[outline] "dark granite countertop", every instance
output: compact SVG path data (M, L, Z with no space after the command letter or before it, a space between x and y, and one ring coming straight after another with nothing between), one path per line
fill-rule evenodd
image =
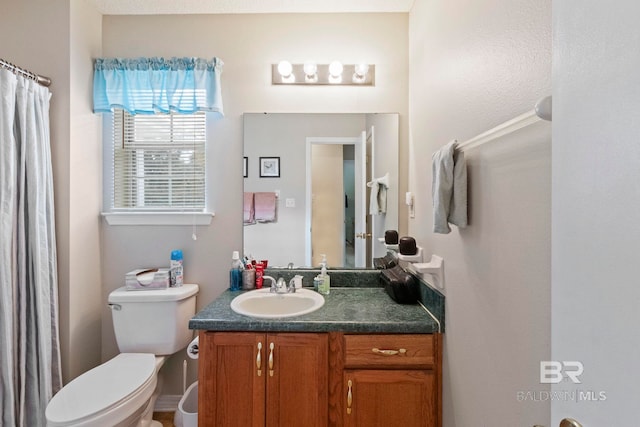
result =
M332 287L330 295L325 296L325 304L314 312L302 316L274 319L259 319L238 314L231 310L230 303L233 298L239 295L242 291L226 291L194 316L188 324L191 329L219 331L299 332L327 332L332 331L358 333L431 333L438 332L438 324L419 304L409 305L398 304L391 299L382 287L357 288L353 287L346 288Z

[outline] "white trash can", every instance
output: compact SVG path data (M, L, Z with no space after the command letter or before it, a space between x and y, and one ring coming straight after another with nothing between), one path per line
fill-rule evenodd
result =
M177 427L198 427L198 383L197 381L189 386L179 402L177 411L175 412L174 419L174 425Z

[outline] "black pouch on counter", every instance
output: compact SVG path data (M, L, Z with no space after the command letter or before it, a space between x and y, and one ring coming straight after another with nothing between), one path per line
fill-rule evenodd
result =
M393 256L389 254L385 256L380 258L374 258L373 261L373 265L375 269L383 270L395 267L397 264Z
M404 271L399 265L395 267L381 271L380 279L385 288L386 291L393 300L401 304L414 304L417 302L419 294L418 281L410 274Z

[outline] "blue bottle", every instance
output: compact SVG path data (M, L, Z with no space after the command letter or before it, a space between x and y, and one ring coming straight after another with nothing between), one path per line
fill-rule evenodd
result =
M242 289L242 277L243 265L240 259L238 251L234 251L232 257L232 263L230 273L230 291L237 291Z
M170 286L175 287L179 287L183 285L184 270L183 269L183 255L182 250L175 250L171 252L170 273Z

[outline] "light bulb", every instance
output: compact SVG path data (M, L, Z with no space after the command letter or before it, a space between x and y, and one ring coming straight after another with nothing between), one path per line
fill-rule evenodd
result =
M292 72L293 68L291 63L288 61L280 61L278 64L278 71L281 76L285 78L290 76Z
M365 77L367 74L369 70L369 65L367 64L356 64L355 67L355 74L359 77Z
M304 65L304 71L306 76L311 78L315 76L317 72L317 64L313 62L306 62Z
M304 64L303 68L305 76L305 82L308 83L317 83L318 79L317 70L317 64L314 62L309 61Z
M341 77L343 70L343 65L338 61L332 61L329 66L329 70L330 76L334 78L338 78Z

